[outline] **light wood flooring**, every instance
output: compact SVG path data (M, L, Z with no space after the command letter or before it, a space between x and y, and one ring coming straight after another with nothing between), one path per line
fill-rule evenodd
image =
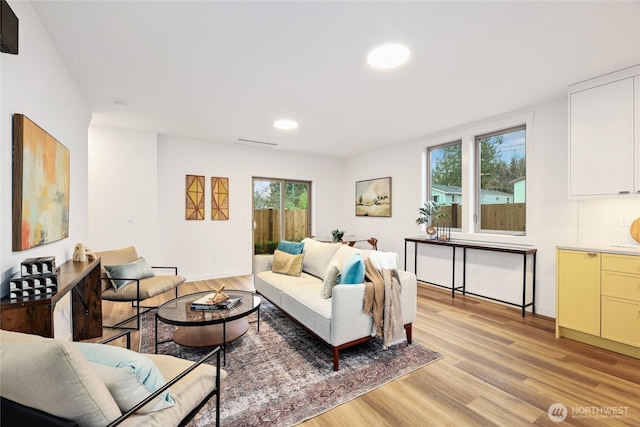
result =
M523 319L518 309L467 296L451 297L450 291L421 283L418 287L418 316L413 328L414 341L441 353L444 358L303 423L303 427L404 426L480 426L573 425L580 426L621 425L640 426L640 360L579 343L565 338L555 339L554 319L529 314ZM225 284L227 289L253 289L253 277L249 275L208 281L187 282L179 287L179 295L210 289L210 285ZM103 316L106 323L126 317L132 310L128 304L115 304L104 301ZM546 411L553 403L561 403L568 409L568 416L562 424L552 422ZM154 298L153 304L158 304L173 297L170 292ZM138 348L139 334L133 333L133 347ZM617 411L617 417L606 416L605 411ZM105 330L105 337L113 334L113 330Z

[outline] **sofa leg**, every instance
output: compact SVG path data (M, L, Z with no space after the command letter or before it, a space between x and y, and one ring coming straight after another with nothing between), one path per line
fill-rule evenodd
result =
M334 371L338 371L339 369L339 351L337 347L333 347L333 369Z
M405 328L408 345L412 343L412 323L410 323L404 326Z

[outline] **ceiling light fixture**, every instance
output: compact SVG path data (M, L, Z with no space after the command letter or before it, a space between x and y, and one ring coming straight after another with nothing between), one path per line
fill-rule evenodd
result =
M390 43L381 45L371 50L367 57L368 64L373 67L379 69L389 69L397 67L405 63L410 58L410 51L406 46L396 43Z
M285 130L292 130L298 128L298 123L295 121L287 119L281 119L283 120L278 120L273 123L274 127L278 129Z

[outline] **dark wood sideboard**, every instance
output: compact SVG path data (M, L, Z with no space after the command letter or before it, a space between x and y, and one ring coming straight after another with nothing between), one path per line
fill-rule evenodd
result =
M54 311L56 303L67 293L71 292L71 304L73 341L78 341L102 336L102 307L101 303L100 258L91 261L81 262L68 261L59 266L58 277L58 291L52 295L44 295L27 298L3 298L0 302L0 329L40 335L46 337L53 337L54 331Z

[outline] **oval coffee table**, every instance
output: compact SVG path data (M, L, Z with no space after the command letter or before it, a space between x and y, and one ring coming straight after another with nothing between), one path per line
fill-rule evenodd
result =
M259 332L259 309L262 299L256 294L248 291L232 290L227 290L223 292L231 298L241 297L241 302L229 309L191 310L191 303L213 292L207 291L182 296L169 301L160 306L156 314L155 327L155 352L158 353L158 345L169 341L158 342L158 321L168 324L179 326L173 335L172 340L178 344L189 347L212 347L222 345L226 365L226 357L225 344L237 339L246 333L249 327L246 317L257 310L258 316L257 328Z

